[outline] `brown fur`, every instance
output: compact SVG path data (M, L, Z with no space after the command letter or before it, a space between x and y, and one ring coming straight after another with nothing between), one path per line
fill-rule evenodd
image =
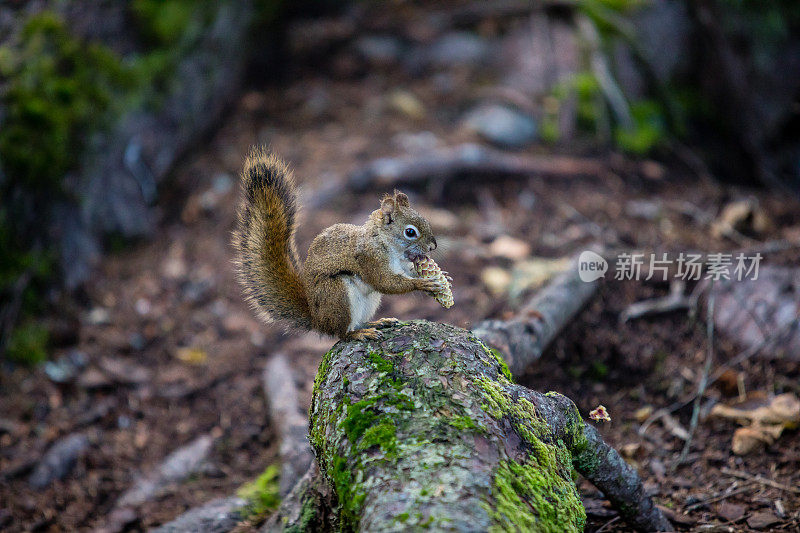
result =
M417 290L432 291L436 289L432 280L416 278L410 267L410 257L425 254L436 246L429 223L410 207L408 196L398 191L383 198L380 206L362 226L337 224L322 231L312 242L304 266L300 267L294 240L297 209L295 187L291 174L284 163L265 150L256 148L248 156L242 175L244 199L239 208L238 225L232 241L237 250L237 271L247 299L262 319L282 319L295 327L314 330L343 338L365 323L379 298L379 294L400 294ZM414 225L420 236L416 239L406 239L403 233L408 225ZM362 299L359 290L368 292Z

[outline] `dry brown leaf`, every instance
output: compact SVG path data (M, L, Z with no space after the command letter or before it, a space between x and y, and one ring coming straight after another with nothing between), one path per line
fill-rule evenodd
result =
M800 400L792 393L786 393L774 397L765 405L758 405L754 407L732 407L721 404L715 405L711 412L712 416L735 420L741 424L783 425L787 427L793 427L800 423Z
M760 450L766 445L774 443L780 436L784 429L796 427L800 421L800 401L793 393L786 393L775 397L770 400L765 399L753 405L747 401L746 406L734 407L723 405L716 405L711 412L711 416L735 420L745 426L736 430L732 440L732 452L738 455L745 455Z
M513 260L520 260L529 256L531 248L527 242L505 235L501 235L494 240L489 246L489 250L492 255L496 257L502 257Z

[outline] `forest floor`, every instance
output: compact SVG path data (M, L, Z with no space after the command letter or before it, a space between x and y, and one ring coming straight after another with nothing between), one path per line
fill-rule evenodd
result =
M448 146L477 139L453 119L476 101L469 83L443 96L430 79L387 70L351 77L311 66L293 69L287 83L247 91L207 144L183 162L158 203L162 221L154 240L128 246L104 260L78 303L77 342L54 351L53 361L80 351L88 363L74 382L56 384L43 368L3 370L0 378L0 530L53 531L101 527L118 498L140 474L156 467L169 453L204 434L214 440L204 468L140 506L126 527L136 530L163 523L188 508L231 493L276 461L277 449L262 389L261 374L266 357L279 351L289 354L307 408L318 362L334 340L313 335L287 334L275 325L260 325L245 305L233 274L230 240L238 194L237 175L249 146L266 143L293 166L304 198L373 158L401 154L425 131L425 142ZM537 144L526 152L590 157L607 169L596 176L460 179L439 190L423 185L405 190L432 224L441 248L436 259L452 276L456 305L447 311L425 295L386 296L378 315L441 321L467 328L486 318L512 314L520 302L489 290L482 275L487 267L512 268L515 261L537 258L568 258L598 240L649 252L734 251L742 244L713 234L710 227L725 204L752 197L772 223L751 245L778 239L800 239L800 208L782 195L708 183L679 162L633 161L613 152ZM620 323L619 316L632 302L668 294L667 282L616 281L608 274L599 294L519 382L535 390L556 390L573 399L584 416L600 403L606 406L613 420L598 427L605 439L628 455L658 502L676 513L678 530L727 531L749 530L796 531L800 528L800 495L794 491L732 476L730 470L760 477L790 488L800 487L800 438L794 429L759 453L739 457L730 451L735 422L701 418L685 461L675 467L685 442L659 421L639 435L644 414L692 397L701 377L708 344L702 308L696 320L683 311ZM751 358L735 368L732 376L710 386L707 401L733 402L742 386L748 392L800 392L800 364ZM371 189L361 193L343 190L324 205L305 209L300 216L299 249L304 251L317 231L335 222L362 223L385 190ZM90 446L70 475L42 489L30 488L27 477L44 451L59 438L77 431L88 436ZM594 488L583 481L580 486L590 520L586 531L628 531ZM718 334L714 348L714 369L742 349ZM800 252L766 254L762 265L799 265ZM692 405L672 413L679 426L689 428ZM412 110L397 95L411 95Z

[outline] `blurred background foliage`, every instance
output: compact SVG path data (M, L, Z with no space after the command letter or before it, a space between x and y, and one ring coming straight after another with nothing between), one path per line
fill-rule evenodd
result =
M128 238L146 236L151 198L177 160L213 126L257 63L263 79L278 79L286 22L295 16L349 8L350 3L286 3L279 0L242 1L137 0L93 5L68 1L13 4L0 30L0 241L3 256L0 265L0 354L17 361L38 362L46 357L47 331L34 317L58 299L59 288L75 289L85 279L94 256L111 234ZM720 177L754 185L799 190L800 168L797 145L800 122L795 111L800 63L800 4L794 1L719 0L715 1L581 0L541 4L572 23L581 45L580 70L555 84L543 100L538 118L541 139L547 143L565 142L564 111L574 102L574 124L579 136L599 147L613 147L636 157L667 157L685 143L697 148ZM154 129L153 143L130 141Z

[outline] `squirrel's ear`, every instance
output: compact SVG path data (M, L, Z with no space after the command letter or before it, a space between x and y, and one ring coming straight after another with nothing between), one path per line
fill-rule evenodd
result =
M381 205L380 210L385 224L388 224L392 222L392 214L394 211L396 206L396 202L394 197L387 195L381 200Z
M395 189L394 194L394 200L398 206L408 207L410 206L408 196L405 194Z

